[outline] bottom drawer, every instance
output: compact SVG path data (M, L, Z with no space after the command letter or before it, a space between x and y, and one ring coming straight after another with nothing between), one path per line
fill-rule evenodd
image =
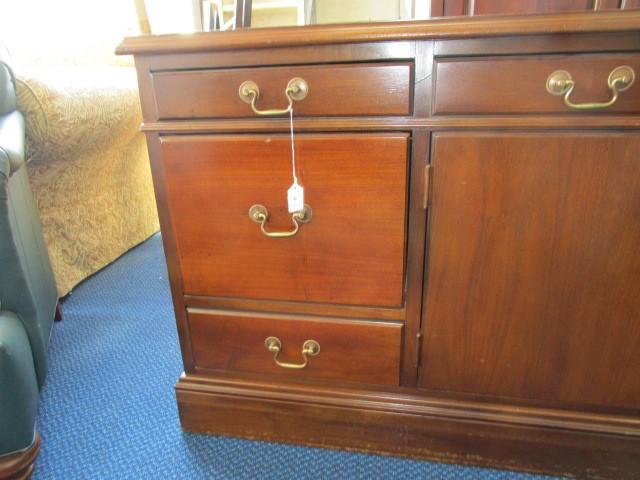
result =
M266 314L247 314L235 312L215 312L199 309L188 309L188 315L193 355L197 369L218 370L278 375L286 379L312 378L395 386L399 384L402 324L383 322L299 318L290 316L284 317ZM308 354L303 354L303 345L307 347Z

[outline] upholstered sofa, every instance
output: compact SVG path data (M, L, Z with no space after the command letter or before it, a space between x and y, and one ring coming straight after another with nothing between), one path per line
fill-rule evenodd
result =
M134 68L114 65L100 66L57 66L20 67L16 69L19 105L26 119L28 172L42 222L45 239L51 259L59 295L64 296L80 282L159 230L145 139L140 131L141 115Z

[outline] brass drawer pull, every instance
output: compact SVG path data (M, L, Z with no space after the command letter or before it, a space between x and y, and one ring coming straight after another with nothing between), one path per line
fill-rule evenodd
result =
M318 342L314 340L306 340L303 345L302 351L302 355L304 359L304 363L297 364L279 361L278 356L282 348L282 342L276 337L271 336L271 337L266 338L264 343L266 350L274 354L273 358L275 363L282 368L295 369L302 369L307 366L310 356L317 356L320 352L320 346Z
M607 102L573 103L569 98L575 86L575 82L568 71L562 70L558 70L550 74L547 79L546 86L548 93L558 96L564 95L563 100L565 105L570 108L583 110L607 108L611 106L617 101L619 92L629 89L634 82L635 78L635 72L630 66L617 66L609 75L607 83L612 95Z
M292 108L294 101L301 101L308 95L309 89L307 82L304 79L296 77L289 81L285 90L285 94L289 103L286 109L277 109L261 110L257 108L255 104L260 94L259 86L254 82L249 80L242 83L239 88L239 97L246 103L250 104L252 109L256 114L266 116L272 116L283 115L289 112Z
M312 210L309 205L305 204L303 210L292 213L291 218L294 225L294 229L289 231L276 231L274 232L266 230L266 224L269 218L269 213L266 207L257 203L249 208L249 217L255 222L260 224L260 228L263 234L269 237L280 238L292 237L298 233L300 227L300 223L308 223L312 217Z

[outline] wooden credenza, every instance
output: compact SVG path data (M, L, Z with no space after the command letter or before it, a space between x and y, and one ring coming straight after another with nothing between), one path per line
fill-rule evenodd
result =
M640 81L640 15L638 11L462 19L370 25L343 25L129 38L119 48L119 53L135 55L143 112L185 371L176 388L181 421L186 430L596 478L640 478ZM298 168L309 210L292 215L285 206L291 171L288 114L259 115L252 110L284 109L292 97Z

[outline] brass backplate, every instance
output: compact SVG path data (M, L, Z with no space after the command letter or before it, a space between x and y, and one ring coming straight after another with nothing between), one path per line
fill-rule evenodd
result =
M287 85L287 90L291 99L295 101L299 101L305 99L309 92L309 88L308 84L304 79L297 77L290 79Z
M308 204L304 204L303 210L300 212L298 212L302 214L297 216L297 220L302 223L307 223L311 221L313 213L311 208Z
M633 84L635 80L635 73L633 69L629 66L623 65L624 66L619 66L612 70L608 78L608 84L611 88L615 84L617 91L621 92L626 90L630 88Z
M251 104L254 98L259 98L260 91L258 85L254 82L249 80L243 82L240 86L238 92L240 99L246 103Z
M550 94L558 96L565 94L570 86L572 78L568 71L562 70L557 70L550 74L547 80L546 85L546 89Z
M268 220L269 216L269 212L265 206L259 204L255 204L250 207L249 211L249 215L252 220L257 223L261 223L265 220Z

